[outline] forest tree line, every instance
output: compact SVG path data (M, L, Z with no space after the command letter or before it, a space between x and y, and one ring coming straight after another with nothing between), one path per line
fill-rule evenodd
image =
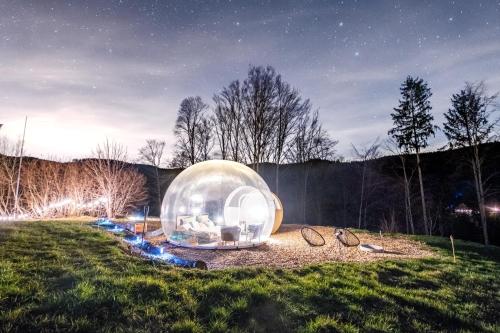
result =
M246 79L233 81L214 95L210 106L198 96L186 97L180 104L174 129L176 141L172 158L168 160L168 166L181 169L198 162L210 159L227 159L251 165L255 170L264 175L261 165L271 163L274 171L272 177L266 176L271 189L280 196L287 197L286 188L279 188L283 179L280 175L281 165L288 163L307 164L313 160L343 161L335 152L336 140L322 127L318 111L314 109L309 99L302 97L299 91L284 80L272 67L250 66ZM466 83L463 89L453 95L443 124L435 124L431 101L432 92L427 82L420 78L408 76L401 86L399 103L392 111L393 127L388 129L388 139L377 139L367 146L353 146L353 155L359 166L354 193L358 193L347 206L356 205L356 216L350 225L360 227L369 227L367 214L376 203L369 200L383 185L387 187L387 178L374 171L372 162L387 153L398 156L398 167L401 171L403 188L403 209L384 214L386 222L396 218L403 220L404 232L431 234L436 231L436 217L433 211L436 205L446 205L446 197L439 204L433 201L426 174L428 166L422 160L422 155L437 131L442 131L448 139L447 148L463 148L465 163L457 163L456 169L464 164L468 167L483 241L488 244L488 230L486 201L495 197L497 192L489 185L497 177L495 169L485 172L484 165L490 158L478 148L483 144L494 140L498 121L497 94L489 95L483 83ZM95 158L74 163L72 172L79 176L72 180L71 172L54 171L49 163L35 166L36 162L27 160L22 172L21 189L17 195L14 189L15 169L20 161L3 157L0 175L0 188L2 192L1 213L8 214L20 210L21 205L33 215L60 198L70 198L74 202L82 202L80 194L69 195L71 187L77 187L86 194L85 200L90 203L105 196L106 204L101 204L100 212L112 216L123 214L143 203L145 196L145 178L128 164L123 162L126 158L123 147L108 142L96 150ZM162 140L148 139L139 152L140 161L153 166L153 186L148 185L150 204L158 210L167 181L162 179L166 145ZM296 174L306 193L299 200L307 200L307 195L317 190L310 187L310 179L316 178L307 167L302 175ZM133 189L120 179L133 179ZM300 214L303 222L310 213L305 210ZM133 193L127 198L121 198L119 193ZM2 152L9 155L5 143ZM88 213L82 208L77 214Z
M19 218L17 217L43 218L77 216L85 215L114 217L123 215L144 203L147 197L146 180L145 176L138 172L136 168L125 162L127 158L125 148L118 144L107 141L96 147L92 158L65 163L31 158L18 159L13 156L18 156L20 148L20 143L13 144L3 138L0 142L1 153L0 158L0 217Z
M231 160L242 163L254 165L257 170L260 163L271 162L276 164L289 163L298 163L313 159L331 160L336 156L334 148L337 143L320 124L318 110L314 111L310 100L302 97L299 92L288 83L271 67L251 66L246 79L233 81L213 96L213 109L198 96L185 98L180 104L174 130L176 141L174 156L169 166L183 168L198 162L213 158Z
M213 158L225 159L250 164L258 171L260 163L269 162L275 164L274 191L280 194L279 181L279 171L281 163L302 163L312 160L343 160L334 153L337 142L323 128L319 120L318 111L313 111L311 102L287 83L272 67L250 66L247 77L242 82L235 80L214 95L212 110L199 96L186 98L181 102L174 130L176 138L175 154L169 166L183 168L195 163ZM450 108L444 113L445 121L440 127L434 121L431 102L432 93L428 83L421 78L408 76L400 87L400 101L390 114L394 125L388 131L388 138L384 140L377 139L367 147L353 147L353 155L361 162L360 193L357 221L357 226L361 227L367 208L366 198L370 189L367 185L367 177L371 176L366 163L380 156L383 150L399 156L404 179L404 219L408 232L414 233L418 229L425 234L432 234L435 223L428 207L427 193L421 155L437 132L441 129L447 138L449 148L464 148L466 158L471 170L471 175L484 243L489 244L486 206L488 181L496 175L483 175L482 166L486 157L480 154L479 145L495 139L495 128L498 122L497 94L488 95L484 83L466 83L464 88L452 96ZM414 193L411 188L416 181L418 185L418 193ZM418 209L419 222L414 220ZM308 174L303 178L306 187ZM417 229L415 223L421 224ZM417 206L415 198L420 202Z

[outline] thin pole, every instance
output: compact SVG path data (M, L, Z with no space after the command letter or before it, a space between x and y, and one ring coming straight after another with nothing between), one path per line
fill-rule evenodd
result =
M454 240L452 235L450 235L450 237L452 248L453 258L453 262L456 263L455 250L454 244Z
M144 218L143 225L142 234L141 247L143 246L144 242L145 231L146 227L146 223L149 212L149 206L144 206L144 211L143 209L144 214Z
M27 116L25 116L24 128L23 133L20 152L18 172L16 185L15 202L15 207L14 218L18 217L17 216L17 213L20 212L19 201L19 193L20 181L21 171L23 156L24 145L27 121Z

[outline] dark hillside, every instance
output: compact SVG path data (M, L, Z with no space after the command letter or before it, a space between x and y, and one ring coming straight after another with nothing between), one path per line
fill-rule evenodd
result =
M386 156L367 162L366 193L366 204L362 209L362 217L359 221L360 203L361 173L362 166L361 162L336 162L315 160L302 164L291 164L281 165L279 169L279 189L276 188L276 165L268 163L259 165L259 172L272 190L278 194L284 206L284 223L291 223L365 228L376 231L381 230L388 232L407 232L405 222L403 173L399 156ZM476 241L482 241L472 174L465 149L457 149L422 154L422 164L429 215L433 225L433 234L447 236L451 234L458 238ZM484 157L483 172L484 179L489 179L487 186L488 194L486 202L489 207L500 207L500 142L482 145L481 152ZM408 173L412 177L412 213L417 233L423 233L417 177L414 173L415 160L414 156L408 156L406 164ZM146 177L150 211L150 215L158 216L160 211L153 167L142 164L130 164ZM490 239L493 244L500 244L500 213L490 212L488 219ZM182 169L160 169L161 199L171 182ZM455 210L459 205L473 210L472 215L456 214Z
M284 223L292 223L357 227L359 214L361 167L361 162L335 162L315 160L304 164L290 164L279 166L279 190L275 186L276 165L268 163L260 165L259 172L273 191L277 192L285 207ZM422 164L429 211L434 227L434 234L446 235L453 234L458 238L481 241L478 216L456 215L453 210L462 203L474 210L477 206L472 180L472 172L466 159L467 153L463 148L422 154ZM404 193L401 162L398 156L386 156L369 162L369 174L367 182L367 204L363 211L364 216L361 227L376 230L406 232L404 216ZM500 166L500 142L483 145L481 149L485 158L483 173L485 178L490 177L489 185L490 193L487 203L493 206L500 201ZM412 180L412 192L413 214L417 232L423 233L416 176ZM159 213L157 206L154 202L154 173L152 167L138 164L138 169L147 176L150 190L151 213L155 215ZM500 214L490 214L489 219L490 236L493 243L500 244ZM177 169L162 169L162 196L169 184L181 170ZM415 163L414 156L409 156L407 160L407 168L410 172Z

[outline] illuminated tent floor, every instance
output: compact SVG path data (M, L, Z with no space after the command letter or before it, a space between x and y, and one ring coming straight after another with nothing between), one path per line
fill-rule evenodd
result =
M219 242L210 243L202 245L199 244L191 246L185 243L183 244L169 240L169 244L176 246L193 249L204 250L230 250L245 249L258 247L262 246L265 242L256 240L251 241L227 242L228 243L223 245Z
M432 252L419 242L411 240L405 236L393 237L385 237L381 240L378 235L363 233L356 233L362 243L369 243L383 246L386 252L382 253L369 253L353 248L344 248L340 252L335 242L332 227L313 227L322 234L326 241L326 245L321 247L312 247L307 244L302 237L300 231L301 226L289 224L281 227L278 233L274 234L268 242L258 247L234 250L203 250L178 247L167 244L165 250L174 255L192 260L201 260L207 263L208 269L220 269L230 267L259 267L294 268L316 263L333 262L363 262L388 259L406 259L432 256ZM165 243L165 238L160 237L150 240L154 243Z

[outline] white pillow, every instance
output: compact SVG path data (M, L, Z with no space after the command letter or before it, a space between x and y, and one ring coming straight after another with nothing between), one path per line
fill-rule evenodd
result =
M183 221L185 223L190 223L194 221L194 218L191 216L186 216L182 218L181 217L181 221Z

